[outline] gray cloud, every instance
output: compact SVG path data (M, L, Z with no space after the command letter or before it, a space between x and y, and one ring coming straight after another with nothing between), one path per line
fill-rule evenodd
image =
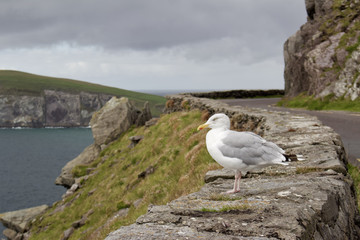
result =
M280 38L290 32L294 32L293 22L299 22L299 18L304 18L304 14L293 14L296 8L298 12L305 12L303 1L273 0L164 0L81 0L74 1L70 0L55 1L48 0L16 0L12 1L0 1L0 27L1 31L0 44L4 47L30 47L34 45L44 45L62 41L75 42L81 45L100 45L106 48L121 48L152 49L162 47L171 47L175 45L200 42L213 39L226 38L240 38L244 35L250 34L258 38L269 37L275 34Z
M0 2L0 69L13 69L51 76L66 77L130 89L182 89L195 88L199 89L204 86L209 89L262 88L281 87L283 85L282 72L283 63L282 48L284 41L306 21L305 0L145 0L12 0Z

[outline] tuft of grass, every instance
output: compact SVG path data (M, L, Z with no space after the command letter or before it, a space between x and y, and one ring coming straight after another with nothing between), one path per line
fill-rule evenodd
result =
M302 108L310 110L336 110L343 111L360 112L360 98L353 101L349 99L343 98L335 99L333 95L327 96L321 99L319 98L315 98L312 96L308 96L303 93L294 98L288 99L284 98L277 103L278 106L293 108Z
M70 239L103 239L111 232L122 226L132 224L141 215L145 214L149 204L161 205L180 197L199 190L204 184L204 176L206 172L220 167L209 155L204 144L206 131L192 132L202 123L200 111L190 111L188 112L180 112L164 115L160 118L157 124L148 128L142 127L131 129L104 149L97 160L94 170L95 174L83 181L80 189L72 195L55 205L33 223L31 240L58 239L66 229L70 228L72 223L78 220L92 209L94 213L89 216L85 225L75 230ZM143 135L144 139L135 147L131 149L127 147L129 143L129 137L134 135ZM149 167L153 166L156 170L142 178L138 178L139 174ZM126 216L115 217L117 212L124 208L129 208ZM60 211L53 211L64 204L69 206ZM78 167L79 175L81 175L86 166ZM140 198L142 203L136 207L133 203ZM107 157L106 161L100 161L105 156Z
M130 204L126 203L125 203L122 201L121 201L117 203L117 210L119 210L127 208L131 207L130 206Z
M240 200L243 198L241 197L232 197L228 195L220 194L213 194L210 196L210 200L217 201L233 201Z
M82 92L86 92L98 94L106 94L119 97L126 97L135 102L136 106L141 109L146 101L148 101L150 106L151 111L154 116L159 116L166 101L166 99L160 96L136 92L107 86L69 79L61 78L57 78L37 75L23 72L7 70L0 70L0 94L22 95L41 96L44 90L55 90L67 92L75 94Z
M74 175L77 178L84 176L87 174L87 169L90 167L87 165L77 165L79 166L75 166L72 170L73 177Z
M360 212L360 210L360 176L360 172L359 168L348 163L347 165L348 171L350 175L354 182L355 192L356 190L356 195L357 205Z
M234 210L246 210L251 208L252 207L248 204L244 203L245 204L230 205L226 205L221 208L222 209L217 209L203 208L199 211L206 212L228 212Z

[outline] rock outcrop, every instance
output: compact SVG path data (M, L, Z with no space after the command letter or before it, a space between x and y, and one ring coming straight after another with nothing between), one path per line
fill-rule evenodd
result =
M313 95L318 98L329 97L344 97L354 100L358 98L360 94L360 14L360 2L357 0L341 1L335 0L305 0L308 18L306 23L292 36L285 42L284 47L285 70L284 74L285 80L285 93L287 97L292 97L304 92L309 95Z
M0 95L0 127L73 127L88 126L93 113L101 108L113 96L102 94L98 94L83 92L77 93L79 94L50 90L44 90L41 96L24 95L20 96L16 95Z
M127 98L123 98L119 99L115 97L108 101L106 105L93 115L93 117L90 122L91 127L94 140L94 144L100 146L104 144L107 144L115 139L122 133L129 129L131 125L135 123L137 119L141 112L135 108L129 101Z
M44 205L40 206L26 209L4 213L0 215L0 219L1 223L8 228L3 232L5 236L9 239L23 239L24 236L26 236L26 232L30 229L31 222L34 218L42 213L48 209L48 205Z
M248 239L360 239L359 218L352 181L347 173L346 166L347 160L345 151L340 138L332 129L321 124L316 118L305 115L294 115L282 112L271 112L260 109L250 109L239 107L231 107L221 102L213 100L196 98L189 95L172 95L168 99L166 112L194 109L200 109L210 114L217 112L223 112L232 117L232 124L233 128L253 131L278 144L289 154L301 154L305 157L305 161L297 162L291 162L289 166L275 166L266 168L261 171L248 174L241 181L241 193L227 195L222 193L232 188L233 182L233 173L225 170L210 171L205 177L206 183L200 191L182 197L162 206L149 206L148 211L145 215L139 217L134 224L122 227L108 235L106 240L125 239Z
M119 137L124 132L128 130L133 124L138 126L146 124L144 123L151 119L151 115L148 102L146 102L142 111L137 109L127 98L119 98L113 97L98 111L94 113L90 122L92 132L94 139L94 143L86 148L80 155L65 165L60 174L55 181L55 184L64 186L70 188L75 182L75 178L72 171L74 167L81 165L88 165L94 161L98 157L101 150L108 144Z

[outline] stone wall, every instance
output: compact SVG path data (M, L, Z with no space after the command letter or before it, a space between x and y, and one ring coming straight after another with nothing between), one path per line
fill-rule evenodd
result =
M246 98L263 97L276 96L280 95L280 96L284 95L284 90L277 89L274 89L270 90L237 90L221 91L203 92L199 92L189 93L189 94L195 97L204 98L221 99L228 98Z
M137 219L135 224L120 228L108 235L107 240L124 239L240 239L358 239L360 235L359 226L359 218L352 180L346 172L347 157L339 135L315 118L307 115L294 115L282 112L271 112L259 109L245 109L241 107L231 107L218 101L202 98L197 98L190 95L173 95L168 97L166 112L187 111L194 109L202 109L204 119L213 113L222 112L232 117L232 127L238 129L255 131L266 139L274 142L291 154L301 154L305 157L305 161L297 162L291 162L289 166L266 167L263 171L247 174L241 182L241 193L226 195L220 193L232 188L233 182L233 172L224 170L209 172L205 178L207 182L200 191L177 199L163 206L150 206L147 213Z

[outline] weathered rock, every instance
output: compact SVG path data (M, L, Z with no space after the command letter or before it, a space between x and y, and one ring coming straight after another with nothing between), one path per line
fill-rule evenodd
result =
M234 170L226 169L220 169L222 170L217 170L209 171L207 172L204 179L206 183L215 181L215 180L219 178L226 179L234 179Z
M84 225L85 225L86 222L89 216L94 213L94 210L90 209L92 210L90 210L85 214L81 217L81 219L76 221L72 223L72 227L75 229L79 228Z
M213 100L195 98L189 95L174 95L169 97L172 103L168 107L167 112L177 111L183 109L205 109L211 113L222 112L235 117L248 115L244 124L258 129L259 125L249 123L262 118L261 124L264 138L279 144L288 154L303 154L305 161L290 162L289 166L282 165L269 167L257 173L251 173L241 180L241 192L234 194L221 194L233 187L233 171L219 170L209 172L206 177L206 183L200 191L179 198L163 206L150 206L147 214L139 217L134 224L122 227L108 235L106 240L125 239L196 239L200 238L209 239L357 239L360 233L358 212L351 180L347 174L345 166L347 159L340 137L330 128L322 125L316 118L305 115L293 115L289 113L271 112L259 109L248 109L240 107L231 107L227 105Z
M41 206L30 208L19 210L17 211L7 212L0 215L0 220L3 224L4 226L17 232L22 233L26 232L29 228L30 222L37 216L41 214L46 210L48 209L48 205L41 205Z
M133 203L134 207L137 208L138 208L138 206L142 203L143 199L142 198L135 200Z
M94 139L94 143L99 146L103 144L107 144L115 139L128 129L134 124L138 117L138 112L136 108L131 104L127 98L119 98L114 97L106 103L104 107L94 114L90 122Z
M145 127L149 127L154 125L158 122L159 118L153 118L145 122Z
M139 174L138 173L138 178L144 178L149 175L155 172L155 167L151 166L150 165L147 169Z
M61 239L61 240L65 240L69 239L75 230L74 227L72 227L64 231L63 236Z
M150 110L149 103L147 102L145 102L142 110L139 114L135 122L136 126L141 126L145 125L146 122L152 118L151 112Z
M360 35L360 29L358 24L360 17L358 13L360 9L360 2L356 0L348 1L320 0L305 0L308 17L308 21L292 36L285 42L284 47L285 70L284 74L285 80L285 92L286 96L292 97L304 92L310 95L317 97L334 96L338 98L344 96L354 100L360 96L360 78L358 70L360 67L359 57L360 53L358 46L358 38Z
M135 147L144 137L144 136L139 135L137 136L131 136L129 139L131 142L129 146L127 147L131 148Z
M210 239L227 239L231 236L240 239L262 239L312 239L316 236L323 236L317 239L352 239L357 234L355 229L350 229L348 225L354 225L353 218L356 211L354 200L346 197L351 191L351 186L344 181L344 176L339 174L329 176L322 173L310 173L305 175L280 177L264 177L255 180L250 178L242 180L242 191L238 194L225 196L221 193L232 188L233 180L218 179L214 182L206 184L200 191L178 199L171 202L165 206L153 206L149 208L148 213L137 219L136 224L124 227L110 234L107 240L118 239L164 239L168 236L175 236L179 239L193 239L207 236ZM160 229L166 230L166 235L161 233ZM343 232L336 229L343 229Z
M94 144L93 144L85 148L85 149L80 155L71 161L66 164L62 169L60 174L55 181L55 184L60 185L62 185L69 188L70 187L76 182L72 173L72 170L75 166L88 164L94 161L98 156L100 152L100 148Z
M81 165L88 165L96 159L101 151L112 141L118 138L123 133L129 129L133 124L143 124L151 118L149 106L146 102L143 111L139 111L127 98L119 98L114 97L106 103L104 107L94 114L90 122L94 139L94 143L86 148L80 155L71 161L64 166L59 177L55 180L55 184L64 186L70 188L75 183L75 179L72 173L72 169L76 166ZM141 137L134 137L131 141L138 143L141 139ZM94 169L90 168L89 167L88 174ZM99 106L95 102L93 106ZM105 161L105 157L101 163ZM68 191L68 195L72 193Z
M13 240L20 237L18 236L21 235L21 234L11 229L8 228L4 230L3 233L4 236L8 238L7 239Z

